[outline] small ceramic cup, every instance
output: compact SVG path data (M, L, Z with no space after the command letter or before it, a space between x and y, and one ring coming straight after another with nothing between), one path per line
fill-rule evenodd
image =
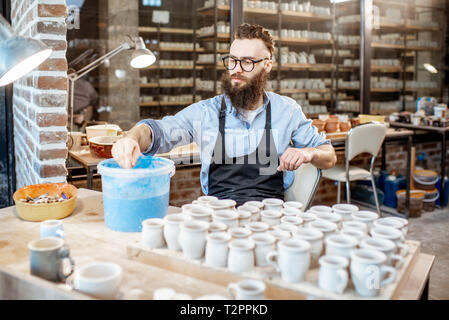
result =
M336 255L324 255L319 260L320 268L318 280L318 284L321 289L328 291L337 293L342 294L346 288L348 284L348 273L347 268L349 264L349 260L344 257Z
M262 202L264 205L264 210L271 210L280 211L282 210L284 201L280 199L274 198L266 198L268 199L264 199Z
M152 249L157 248L162 248L165 244L163 231L164 227L164 220L159 218L150 218L142 221L142 244L147 247Z
M40 234L41 238L50 237L58 237L62 239L64 239L65 234L64 233L63 225L62 221L58 220L45 220L40 223Z
M280 224L281 222L281 218L282 214L280 210L263 210L261 213L261 221L266 223L270 225L270 226L274 226Z

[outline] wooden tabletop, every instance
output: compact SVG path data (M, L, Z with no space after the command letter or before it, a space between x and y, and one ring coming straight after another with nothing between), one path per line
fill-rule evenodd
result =
M439 127L420 125L415 125L406 123L398 122L390 122L390 126L400 128L407 128L413 130L418 130L433 131L442 133L447 132L449 131L449 127Z
M176 292L189 294L194 298L202 295L211 294L227 295L224 287L211 283L194 279L128 259L126 253L126 246L140 241L141 233L133 233L112 231L105 226L103 208L102 193L86 189L78 189L79 193L75 210L70 216L62 220L65 233L65 242L69 246L71 255L78 267L94 261L104 261L118 263L123 269L123 279L120 294L120 299L153 299L153 290L163 287L173 288ZM85 295L68 289L62 284L58 284L38 278L30 274L28 243L33 240L40 238L40 223L21 220L17 215L15 207L0 209L0 299L90 299ZM181 208L169 207L169 212L180 212Z
M123 269L124 273L119 298L124 299L152 299L154 290L163 287L169 287L178 292L189 294L194 298L208 294L217 294L227 296L225 287L206 281L196 279L160 268L128 259L126 253L126 246L140 241L141 233L129 233L112 231L105 226L103 208L102 193L85 189L80 189L75 210L70 216L62 220L65 232L65 240L70 249L71 255L78 267L94 261L106 261L118 263ZM85 295L69 289L64 284L56 284L31 275L29 267L29 253L26 245L31 241L40 237L38 222L30 222L22 220L18 217L14 206L0 209L0 299L90 299ZM408 281L404 285L396 299L418 299L429 276L434 257L421 253ZM169 213L180 212L181 208L169 207Z

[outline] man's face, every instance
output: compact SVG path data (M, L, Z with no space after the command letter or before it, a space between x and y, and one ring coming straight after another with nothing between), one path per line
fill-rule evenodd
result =
M255 64L253 70L249 72L242 70L239 62L234 69L228 71L231 78L231 83L233 87L239 87L241 88L248 84L253 77L263 71L269 73L272 67L272 62L270 59L270 53L261 39L237 39L232 42L230 50L230 55L232 58L241 59L248 58L246 59L258 60L266 58L270 60L264 60Z

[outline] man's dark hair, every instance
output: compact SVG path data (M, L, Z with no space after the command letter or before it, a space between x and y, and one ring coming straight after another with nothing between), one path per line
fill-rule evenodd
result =
M257 24L251 24L245 23L240 25L237 29L234 34L234 39L259 39L263 41L266 47L270 53L270 58L271 60L274 50L274 42L273 38L270 33L261 26Z

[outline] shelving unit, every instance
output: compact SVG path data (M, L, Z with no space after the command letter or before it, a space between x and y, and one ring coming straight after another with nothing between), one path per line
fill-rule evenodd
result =
M435 36L442 34L442 19L436 19L439 14L433 9L427 6L426 13L432 12L432 21L438 20L440 26L422 26L409 22L419 18L420 12L417 7L425 7L416 5L413 1L401 2L378 0L374 0L373 5L378 6L380 16L384 18L388 9L395 8L400 10L401 18L405 22L397 23L382 21L377 25L373 26L372 59L390 59L394 58L400 61L400 66L387 66L371 65L371 77L383 77L393 78L402 82L402 88L375 88L371 85L371 105L376 102L386 102L401 101L401 109L393 111L407 110L405 95L412 95L415 101L419 94L429 94L434 96L440 89L428 88L411 88L407 86L407 81L417 81L423 79L418 74L417 60L420 53L428 53L428 57L438 53L444 53L442 37L438 41L438 46L429 46L411 45L411 41L420 40L421 33L427 36L426 40L435 40ZM337 12L337 19L345 16L357 14L349 8L359 8L359 0L336 4ZM386 37L387 34L400 34L400 43L389 43L379 42L374 39L376 34ZM360 29L360 20L355 22L339 23L339 31L352 30L356 36ZM337 72L347 78L355 72L360 67L337 65ZM344 45L339 42L338 47L348 49L357 53L360 48L360 45ZM372 113L380 113L393 112L389 110L372 110ZM346 89L337 87L337 91L356 91L360 89ZM440 12L445 16L443 8ZM439 87L442 85L440 76ZM436 94L437 98L441 98L441 95Z

